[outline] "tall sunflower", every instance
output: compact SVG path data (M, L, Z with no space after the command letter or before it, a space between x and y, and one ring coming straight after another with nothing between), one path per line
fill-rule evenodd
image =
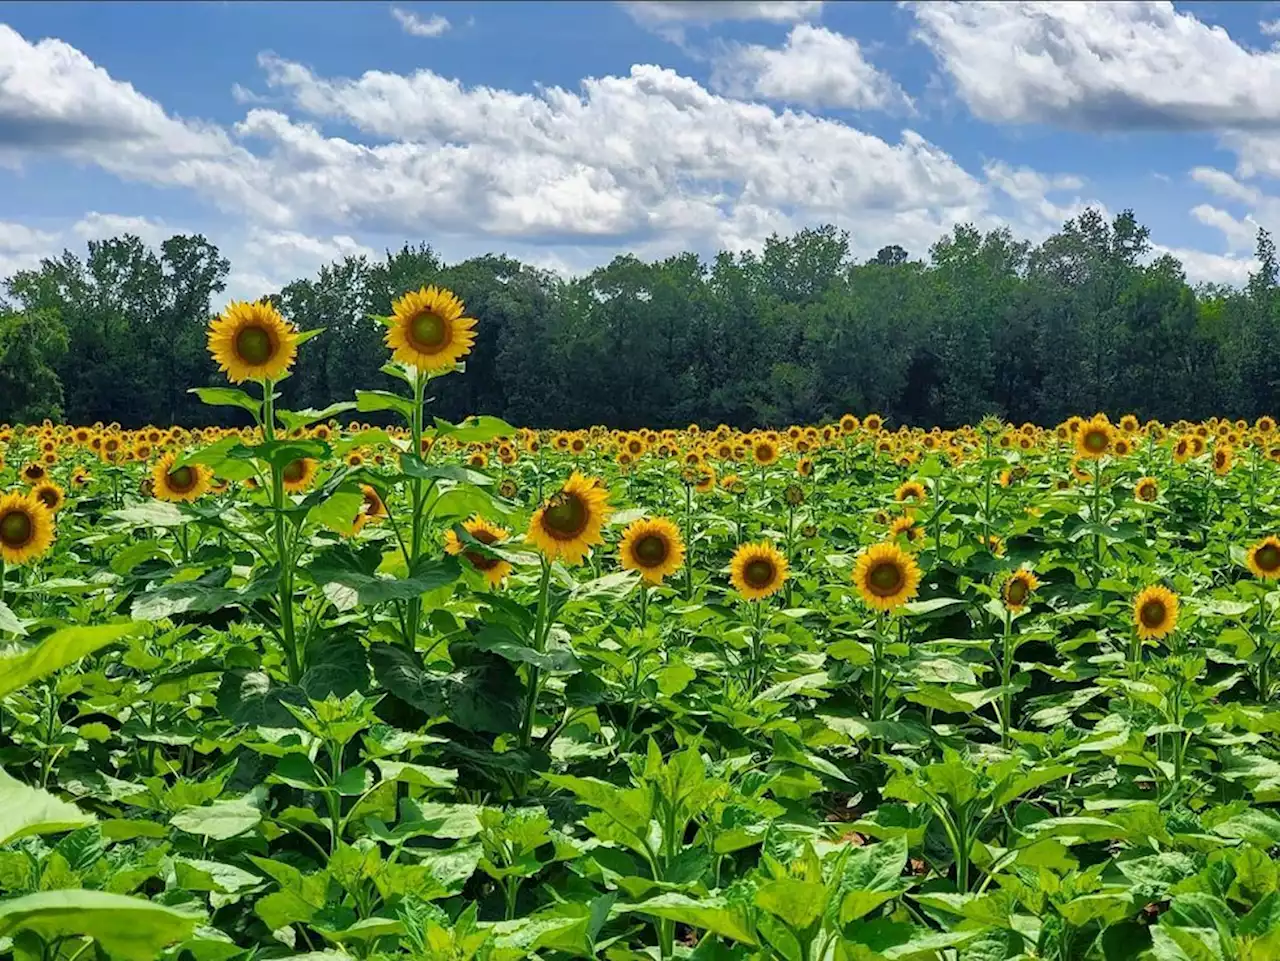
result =
M788 561L780 551L766 540L761 542L744 544L738 547L731 559L730 568L731 585L747 600L755 600L765 598L780 590L789 575Z
M1100 459L1112 451L1114 439L1114 429L1103 415L1095 415L1092 419L1082 424L1075 436L1075 447L1079 457L1091 459Z
M490 587L500 586L513 570L513 566L501 558L485 555L463 543L454 530L450 529L445 536L445 549L448 554L462 557L475 569L483 574ZM461 525L462 529L475 540L486 545L500 544L510 537L509 531L476 515Z
M21 565L36 559L45 553L52 545L54 532L53 513L33 495L13 492L5 495L0 495L0 558L10 564Z
M277 380L293 365L297 351L297 332L269 301L261 300L255 303L233 302L210 325L208 332L208 349L220 368L233 383L255 380Z
M779 457L778 445L768 438L757 438L752 445L752 457L758 465L767 466L776 462Z
M919 481L906 481L895 490L895 499L899 502L911 501L916 504L923 504L927 497L926 490Z
M1179 604L1177 596L1163 586L1153 585L1145 588L1136 596L1133 606L1133 617L1138 636L1142 640L1163 638L1171 633L1175 629L1178 616Z
M1265 580L1271 580L1280 578L1280 538L1273 536L1268 536L1250 548L1246 556L1246 562L1249 569L1255 576Z
M1004 605L1009 610L1015 612L1023 610L1028 606L1031 594L1040 586L1040 582L1033 572L1024 568L1016 571L1009 575L1002 585L1001 594Z
M559 558L572 565L580 564L592 546L603 543L602 528L613 509L607 504L608 492L596 482L575 471L560 490L545 501L532 517L526 539L552 560Z
M350 534L354 536L369 524L377 522L387 515L386 507L378 491L370 485L361 484L362 502L357 512Z
M474 327L477 320L464 316L464 305L450 290L429 286L405 294L393 302L391 324L385 336L385 343L393 352L393 360L423 371L437 371L449 369L471 351L475 338Z
M51 480L47 480L33 487L31 494L44 505L52 513L56 513L65 505L65 493L59 485Z
M209 488L210 476L207 468L197 463L174 467L178 455L171 452L163 456L152 469L151 478L153 496L160 500L172 502L193 502L203 495Z
M1149 503L1154 501L1158 498L1159 490L1159 485L1157 479L1153 477L1147 476L1140 479L1135 485L1134 492L1134 496L1136 500Z
M875 610L889 612L909 602L917 592L922 573L914 558L893 542L884 542L865 549L858 557L853 574L853 581L863 601Z
M685 554L685 547L677 526L665 518L637 519L626 528L619 546L621 566L625 569L638 571L643 579L650 584L658 584L681 567Z

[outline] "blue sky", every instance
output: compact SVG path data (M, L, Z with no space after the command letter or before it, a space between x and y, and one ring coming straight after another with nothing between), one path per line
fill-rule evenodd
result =
M95 237L129 230L154 243L173 232L203 231L233 260L232 296L258 296L339 256L427 240L451 259L497 250L564 272L584 271L628 249L646 257L757 247L767 235L830 221L849 231L859 255L898 242L917 256L958 222L1040 240L1088 205L1135 210L1158 248L1181 256L1191 279L1238 283L1247 278L1256 228L1279 226L1280 49L1273 49L1280 10L1274 3L899 3L748 0L526 3L0 3L0 276Z

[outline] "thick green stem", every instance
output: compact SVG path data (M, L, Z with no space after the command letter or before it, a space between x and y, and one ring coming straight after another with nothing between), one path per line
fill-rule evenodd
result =
M692 518L693 486L686 483L685 526L684 534L686 551L685 560L685 600L691 600L693 587L692 580L693 558L694 545L693 541ZM2 595L2 588L0 588L0 595Z
M416 477L411 480L412 514L410 537L410 554L407 565L411 577L416 569L422 548L423 480ZM421 372L415 371L413 387L414 395L411 422L412 454L416 457L422 456L422 444L426 378ZM411 651L416 649L416 640L421 618L421 596L413 596L408 602L406 646Z
M550 562L543 556L532 644L537 653L544 653L546 636L549 632L548 604L551 568ZM528 668L528 682L526 694L525 712L520 733L520 748L527 749L531 744L538 697L540 691L541 679L539 668L531 664Z
M274 533L279 584L279 611L281 623L281 634L284 644L289 681L295 685L302 676L296 641L296 632L293 613L293 596L294 590L292 558L288 556L284 516L285 494L283 480L283 468L273 459L271 466L271 503L273 511ZM263 380L263 427L264 439L269 443L275 441L274 385L271 380Z
M1013 703L1013 693L1011 687L1011 680L1013 653L1012 634L1011 628L1012 613L1006 609L1004 620L1003 646L1001 663L1002 679L1002 698L1001 721L1002 746L1007 749L1010 745L1010 734Z

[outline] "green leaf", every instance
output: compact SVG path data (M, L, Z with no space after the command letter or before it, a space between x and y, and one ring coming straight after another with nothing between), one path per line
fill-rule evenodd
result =
M209 805L188 807L174 815L170 820L170 824L182 831L214 840L225 840L247 832L257 826L262 820L263 816L259 806L263 795L252 793L239 799L216 801Z
M154 961L164 948L191 936L199 920L197 916L141 899L94 890L71 889L46 891L0 902L0 937L9 937L19 931L32 931L47 943L60 938L83 936L92 937L111 957L125 961Z
M390 392L378 390L356 390L356 397L357 410L366 413L392 410L400 414L407 421L411 421L413 417L413 404L411 400Z
M188 392L196 395L203 403L213 406L236 406L256 414L260 413L262 404L261 400L254 398L242 390L222 387L206 387L202 388L191 388Z
M741 907L732 904L723 898L709 897L694 898L670 892L627 907L630 911L675 921L706 932L754 947L757 943L750 924Z
M808 928L822 913L826 897L826 889L820 882L803 880L796 878L782 878L761 884L756 890L755 899L757 906L777 917L793 929L802 930Z
M514 427L500 418L489 416L475 416L467 418L456 426L439 418L435 419L435 426L440 436L449 436L456 442L462 444L484 442L500 437L513 437L517 431Z
M408 600L452 583L461 575L461 568L453 557L429 558L420 563L411 577L398 579L365 572L351 554L335 550L316 557L308 568L309 575L318 584L329 601L340 611L351 610L362 604L371 605L393 600Z
M20 636L25 636L27 632L23 623L6 604L0 601L0 633L5 632L11 633Z
M149 626L138 621L118 624L63 628L44 638L33 648L22 654L0 660L0 699L30 683L51 674L120 639L143 632Z
M59 799L46 791L22 783L0 768L0 848L22 837L71 831L95 822L94 815L80 811L75 805Z
M310 408L295 412L279 409L275 411L276 416L289 432L321 421L330 419L338 414L349 410L356 409L357 405L352 402L338 402L321 409Z
M182 526L192 522L195 518L184 512L177 504L156 500L146 502L111 512L105 519L118 522L121 526L136 527L141 526L165 528Z

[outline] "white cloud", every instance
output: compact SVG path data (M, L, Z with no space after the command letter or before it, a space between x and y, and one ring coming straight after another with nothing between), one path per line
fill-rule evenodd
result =
M716 60L712 81L716 89L731 96L759 97L819 108L828 107L884 110L893 107L910 107L911 101L892 78L867 61L857 40L822 27L801 23L792 28L783 47L773 48L757 45L733 45Z
M1222 197L1247 204L1257 203L1262 196L1260 191L1254 187L1240 182L1229 173L1214 168L1201 166L1191 169L1190 176L1194 181Z
M1274 92L1280 84L1280 50L1256 51L1240 46L1223 28L1209 25L1165 2L1091 3L1065 2L912 3L920 35L954 82L960 97L981 119L1003 123L1050 123L1081 130L1186 129L1250 129L1280 125L1280 103Z
M1188 248L1173 248L1153 243L1151 250L1151 259L1166 254L1173 256L1181 262L1188 281L1192 283L1211 283L1243 287L1248 281L1249 275L1260 266L1255 259L1216 254Z
M412 11L405 10L394 5L389 11L401 26L405 33L418 37L433 38L440 36L450 29L450 21L441 14L433 14L424 20Z
M42 258L50 255L55 238L54 234L19 223L0 221L0 278L8 276L19 270L30 269L38 266Z
M794 22L811 19L819 15L823 7L823 0L621 0L621 5L633 19L646 26L677 23L710 23L722 21L741 21Z

